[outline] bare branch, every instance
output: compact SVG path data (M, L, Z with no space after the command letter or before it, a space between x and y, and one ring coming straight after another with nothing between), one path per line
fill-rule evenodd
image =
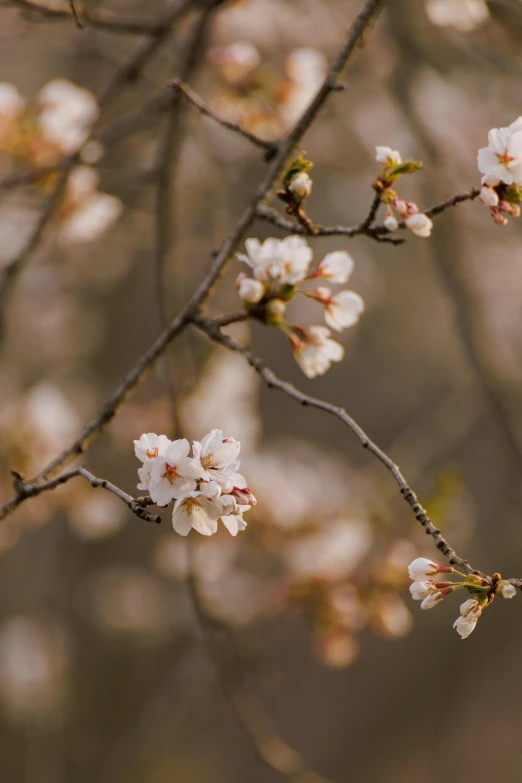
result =
M69 0L69 4L74 18L77 26L79 29L83 29L84 26L78 10L75 3L75 0Z
M42 483L26 483L21 475L13 472L14 478L14 485L17 495L17 506L29 498L39 495L44 492L52 490L74 478L80 476L87 480L93 488L102 488L112 493L128 506L131 511L141 519L159 524L162 520L160 516L150 514L144 509L148 505L152 505L151 497L146 496L134 498L107 480L96 477L82 466Z
M473 568L467 560L457 555L429 518L425 510L420 504L414 491L408 484L399 467L382 449L375 444L359 424L343 408L305 394L288 382L282 380L270 369L247 347L240 345L221 332L220 328L211 320L199 316L194 319L194 324L213 341L242 354L270 388L278 389L304 406L316 408L332 415L339 419L356 435L362 446L377 458L392 475L399 488L401 494L420 524L433 539L437 548L445 555L451 564L463 568L467 574L483 574Z
M91 27L110 32L133 35L157 35L159 30L166 25L170 11L165 12L165 14L155 18L148 17L122 18L112 13L105 11L96 11L90 8L83 8L81 16L81 23ZM68 0L72 10L68 11L50 7L40 3L31 2L31 0L7 0L3 3L4 7L13 7L45 20L52 21L69 20L73 18L79 19L74 6L74 0Z
M246 130L236 123L230 121L216 111L209 105L194 91L180 79L173 79L169 84L170 87L184 95L186 99L196 107L201 114L210 118L227 129L236 133L246 139L254 145L265 150L269 156L273 155L276 151L277 147L275 143L264 140Z

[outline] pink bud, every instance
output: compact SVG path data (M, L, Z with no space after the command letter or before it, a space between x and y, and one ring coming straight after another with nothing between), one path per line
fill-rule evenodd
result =
M241 505L248 505L252 506L257 504L257 500L251 491L248 487L242 488L234 487L230 493L230 494L236 498L237 502Z

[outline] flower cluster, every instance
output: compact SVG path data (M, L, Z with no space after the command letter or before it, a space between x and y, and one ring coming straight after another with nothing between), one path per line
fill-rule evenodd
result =
M460 614L453 626L463 639L468 637L476 627L477 622L483 611L493 600L496 595L506 599L514 598L517 589L509 582L501 579L499 574L495 574L490 578L482 577L472 574L467 576L450 567L441 566L425 558L421 557L416 559L409 565L408 571L411 580L410 591L413 599L422 601L421 608L425 610L430 609L438 604L447 596L459 589L465 589L472 597L461 603ZM442 581L432 578L439 574L457 574L464 578L462 582Z
M386 204L388 208L384 219L384 225L390 232L398 229L399 221L394 212L403 220L406 226L416 235L423 238L428 238L431 234L433 223L429 217L421 212L414 202L405 200L399 197L391 185L395 183L401 175L416 172L421 166L420 162L412 160L403 161L401 153L386 146L376 146L376 161L382 164L381 174L373 184L374 189L380 194L381 203Z
M219 78L219 86L213 95L213 103L220 112L247 129L268 138L278 138L295 124L323 82L327 71L327 61L322 53L311 47L298 48L289 53L284 62L284 73L278 73L262 62L262 56L254 45L246 41L238 41L226 46L211 48L207 59Z
M238 258L252 269L252 278L241 272L237 279L236 284L240 296L254 316L267 323L280 327L287 335L292 345L296 360L307 377L312 378L325 373L334 361L340 361L344 355L344 348L331 338L330 328L339 332L357 323L365 307L361 297L353 291L342 291L335 294L327 287L321 286L311 290L296 287L305 281L322 280L334 284L345 284L354 269L354 261L346 251L328 252L315 270L310 270L313 254L305 239L299 236L289 236L282 240L270 238L261 243L257 238L246 239L246 254L238 254ZM317 301L323 306L325 322L329 328L322 326L303 327L291 324L283 320L287 302L297 294L301 294Z
M59 176L57 168L65 158L80 151L82 161L96 163L102 153L98 142L88 140L91 128L100 113L95 95L65 79L54 79L40 90L33 104L28 104L14 85L0 82L0 150L14 166L34 172L34 184L38 190L45 192L54 187ZM96 240L116 221L121 212L122 204L116 197L98 191L98 173L89 165L80 165L73 168L68 178L64 194L55 218L55 222L59 239L66 242Z
M499 225L506 225L508 221L506 214L515 217L520 216L520 204L522 200L522 117L519 117L507 127L491 129L488 133L488 146L479 150L477 160L479 170L483 176L480 198L488 208L495 222Z
M187 439L170 440L164 435L145 433L134 444L136 457L144 464L138 471L139 480L138 489L148 491L153 502L159 506L166 506L174 499L173 516L173 526L176 532L185 537L193 528L202 535L208 536L217 532L218 523L220 519L233 537L247 526L242 516L256 501L243 476L238 473L240 444L232 438L224 438L221 430L213 429L200 441L194 441L190 456L190 445Z

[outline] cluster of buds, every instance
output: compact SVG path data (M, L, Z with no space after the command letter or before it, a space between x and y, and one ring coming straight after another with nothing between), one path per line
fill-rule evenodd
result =
M256 504L256 499L247 486L245 478L238 472L240 443L232 438L224 438L221 430L213 429L202 440L193 442L191 455L189 440L183 439L171 441L164 435L145 433L134 444L136 457L144 464L138 470L139 480L138 489L148 491L152 502L159 506L166 506L174 500L172 519L174 530L185 537L192 528L203 535L209 536L217 532L219 519L233 536L247 527L242 515Z
M343 291L333 294L329 288L322 286L310 290L297 287L306 281L323 280L335 284L345 284L354 269L354 260L345 250L327 253L315 270L310 270L313 254L305 239L299 236L289 236L282 240L270 238L261 243L258 239L250 238L245 241L247 254L238 254L238 259L251 266L253 278L242 273L237 277L236 285L241 298L252 315L265 323L281 328L290 340L296 360L307 377L312 378L325 373L334 361L340 361L344 355L344 348L331 338L330 329L341 331L357 323L365 307L361 297L353 291ZM325 321L329 328L322 326L305 327L285 322L284 317L287 303L299 293L318 302L323 306Z
M490 578L483 577L473 574L466 575L459 572L450 566L441 566L423 557L414 560L409 566L408 570L411 581L410 590L413 599L422 601L421 608L425 610L430 609L437 605L447 596L459 589L464 589L472 597L461 603L460 614L453 626L463 639L468 637L473 631L482 612L493 600L497 596L507 599L514 598L517 589L509 582L501 579L500 574L495 574ZM464 580L459 582L447 581L442 581L435 578L438 574L457 574Z
M404 224L416 235L423 238L429 237L433 227L433 223L429 217L421 212L415 203L400 198L391 186L404 174L411 174L420 169L422 165L419 161L411 160L403 161L400 152L385 146L376 146L376 161L382 164L382 170L379 176L374 182L372 186L380 196L381 202L388 206L384 221L385 227L391 232L396 230L399 226L399 219L404 220Z

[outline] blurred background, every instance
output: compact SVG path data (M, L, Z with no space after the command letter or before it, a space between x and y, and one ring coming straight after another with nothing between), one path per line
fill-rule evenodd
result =
M116 498L77 480L25 503L0 525L0 767L8 783L211 783L278 780L317 781L456 781L517 779L522 762L518 645L522 640L519 605L496 601L464 645L451 627L460 605L456 598L426 614L409 598L406 566L415 556L435 554L385 471L337 421L263 388L244 360L189 332L178 340L79 463L135 495L137 479L132 441L146 431L198 439L214 426L242 442L242 469L258 501L241 536L178 537L166 510L161 527L139 520ZM161 0L78 1L86 25L78 30L65 2L48 0L42 12L23 2L0 2L0 271L22 258L0 306L0 501L12 495L10 469L32 476L74 438L198 284L267 166L258 151L164 91L167 80L180 73L215 109L269 140L287 132L313 95L360 5L359 0L254 0L189 3L162 33L114 29L110 20L168 20L173 5ZM348 249L357 264L349 286L363 296L367 308L358 326L341 335L347 358L314 382L304 379L281 332L255 324L231 329L282 376L314 395L343 405L399 464L452 545L485 572L521 577L522 364L520 222L497 227L479 200L439 215L430 241L412 236L399 248L364 238L312 238L316 261L331 249ZM400 192L423 208L480 183L475 158L490 128L507 125L522 112L522 4L517 0L389 0L372 36L348 72L345 91L333 96L302 144L315 169L307 211L316 223L354 225L368 213L375 176L374 145L388 145L424 162L423 170L401 182ZM211 305L213 315L239 309L234 280L242 265L234 260ZM318 305L306 299L292 310L298 323L315 323ZM66 186L55 169L83 144ZM251 236L285 236L259 221Z

